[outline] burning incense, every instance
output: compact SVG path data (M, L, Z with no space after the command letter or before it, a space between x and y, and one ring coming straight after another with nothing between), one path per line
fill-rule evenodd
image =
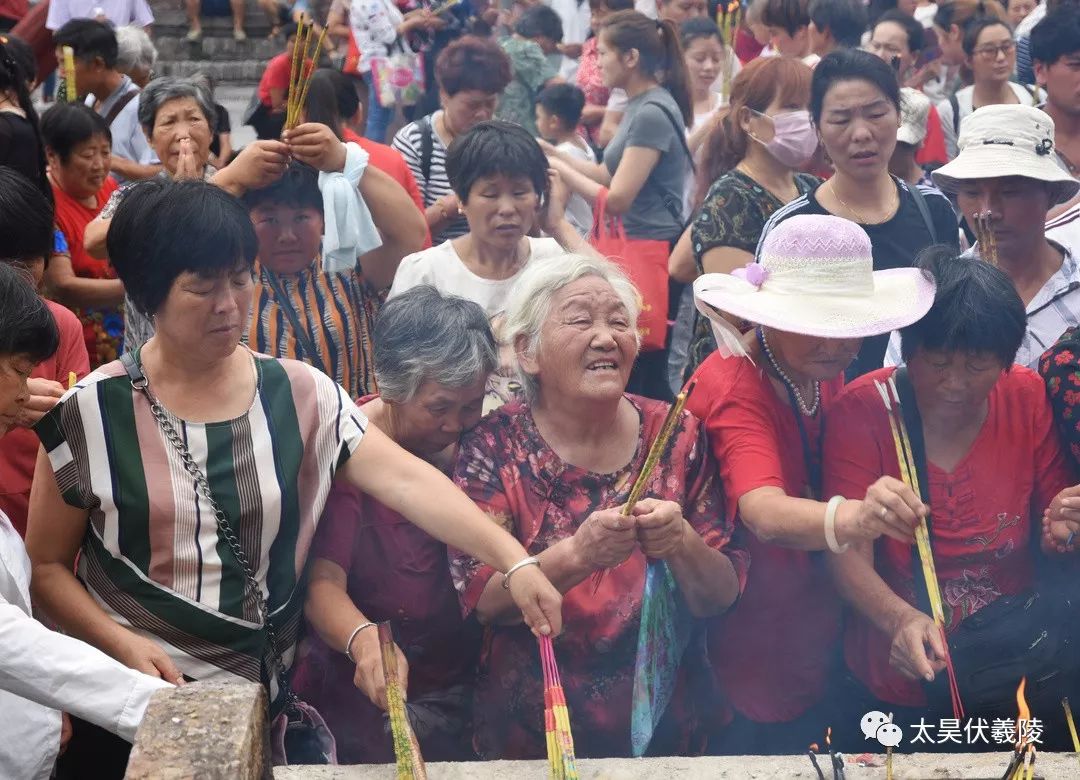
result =
M426 769L417 741L407 717L398 670L396 651L389 622L378 623L378 630L383 668L386 684L388 711L395 755L398 780L427 780Z
M998 261L996 241L991 225L991 214L988 210L975 213L973 217L973 228L976 235L979 257L994 266L998 266Z
M1067 697L1062 700L1062 706L1065 713L1067 724L1073 745L1074 753L1080 754L1080 739L1078 736L1076 727L1068 698Z
M544 679L545 719L545 733L550 772L550 777L554 780L578 780L572 733L561 680L555 659L552 640L549 636L541 636L539 640L541 660Z
M819 780L825 780L823 772L818 762L816 754L819 749L818 745L815 743L810 745L807 752L812 763L817 773Z
M1025 772L1025 780L1033 780L1036 755L1036 749L1033 743L1028 746L1024 762Z
M886 780L893 780L893 747L887 745L886 752ZM893 713L889 713L888 719L888 723L893 723Z
M625 517L631 516L634 506L641 498L655 468L661 459L686 403L696 384L696 380L691 380L684 390L679 393L670 407L659 432L651 446L641 470L632 487L628 498L621 513ZM595 593L602 580L605 572L602 568L593 574L592 580Z
M915 530L915 538L934 621L939 630L945 654L945 661L954 716L958 719L963 719L963 708L949 650L945 627L943 603L926 522L923 518ZM887 382L874 382L883 399L893 437L902 479L917 495L921 495L918 473L909 437L900 407L900 397L895 385L895 378L891 376Z
M66 102L73 102L77 101L76 76L74 58L74 48L68 45L62 46L63 62L63 78L65 87L64 92L64 98Z
M831 742L831 726L828 726L826 732L825 741L834 777L843 780L844 776L844 770L843 759L835 751Z

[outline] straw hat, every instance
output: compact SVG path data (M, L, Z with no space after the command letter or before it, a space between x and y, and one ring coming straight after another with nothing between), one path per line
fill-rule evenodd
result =
M945 192L956 192L963 180L996 178L1016 176L1048 182L1053 185L1051 206L1070 200L1080 189L1080 183L1058 165L1054 151L1054 122L1048 114L1034 107L1017 105L992 105L980 108L963 119L960 126L957 157L932 173L935 184Z
M901 91L901 123L897 133L897 140L918 148L923 142L927 133L927 124L930 107L930 100L921 91L905 86Z
M797 215L780 223L768 233L759 248L757 261L731 274L711 273L700 276L694 283L695 301L699 310L711 320L719 351L725 356L746 354L740 343L740 334L718 312L725 312L748 321L787 332L830 338L859 338L886 333L917 321L928 311L934 300L935 282L914 268L873 271L871 243L865 231L854 222L830 215Z

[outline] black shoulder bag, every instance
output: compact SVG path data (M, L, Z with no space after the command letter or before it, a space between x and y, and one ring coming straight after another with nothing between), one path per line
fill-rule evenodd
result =
M647 101L644 105L652 105L661 110L669 120L682 147L687 157L692 174L696 174L696 166L693 155L690 149L686 138L685 131L669 108L657 101ZM664 205L680 227L680 233L686 228L687 222L683 215L682 201L674 202L668 197L664 197Z
M130 379L132 388L142 394L167 441L179 456L185 469L194 482L196 489L209 504L214 514L219 535L225 542L244 575L245 589L255 602L265 630L269 654L263 660L268 663L267 673L276 679L284 701L284 710L271 724L272 750L276 764L337 764L336 743L325 721L315 708L298 698L291 688L276 630L266 601L252 565L242 547L237 534L211 492L207 478L194 459L187 445L169 419L164 409L149 389L149 384L135 354L128 352L121 355L121 361Z
M1016 689L1022 677L1027 677L1025 696L1034 713L1051 713L1059 710L1061 697L1071 688L1078 666L1076 632L1077 612L1070 588L1041 573L1050 562L1041 559L1036 567L1038 580L1033 588L1021 594L1003 595L965 619L948 635L949 646L961 698L968 716L1016 717ZM909 435L923 502L929 504L929 483L922 425L911 383L905 366L898 369L895 376L905 425ZM932 614L916 546L912 544L912 563L919 609L928 615ZM926 688L931 703L947 708L946 678L942 675ZM926 522L932 547L934 537L932 520L928 517ZM1037 548L1033 554L1042 556Z

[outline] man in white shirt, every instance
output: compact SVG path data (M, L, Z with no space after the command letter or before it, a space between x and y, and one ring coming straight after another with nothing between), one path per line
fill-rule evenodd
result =
M72 19L90 19L110 23L116 27L132 25L144 28L149 27L154 21L154 16L146 0L50 0L50 4L45 28L55 32Z
M74 49L76 85L79 94L109 124L112 137L112 150L111 173L120 181L148 179L162 170L138 120L139 90L130 78L117 70L118 47L115 33L107 24L89 19L74 19L65 24L54 36L58 58L62 62L61 48L66 45Z

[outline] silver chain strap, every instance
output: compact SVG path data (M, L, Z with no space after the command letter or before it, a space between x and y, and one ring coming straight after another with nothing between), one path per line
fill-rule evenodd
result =
M142 393L148 402L153 416L170 444L179 456L185 469L195 482L197 489L208 502L214 513L218 530L243 570L247 587L255 601L266 632L271 651L273 667L270 671L277 680L279 687L284 695L287 706L294 704L299 700L288 684L285 674L284 660L279 648L277 634L270 616L269 608L251 564L226 516L215 501L206 477L193 458L188 447L168 418L167 412L149 389L147 380L144 375L140 380L132 379L131 384L133 388Z

